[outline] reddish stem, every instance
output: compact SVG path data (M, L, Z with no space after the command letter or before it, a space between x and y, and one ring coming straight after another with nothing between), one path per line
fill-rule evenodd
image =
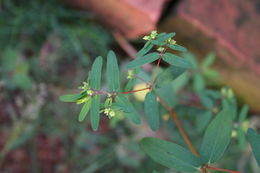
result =
M144 88L136 90L129 91L125 92L121 92L121 94L126 94L133 93L141 91L148 90L149 89L150 91L151 87L146 87L148 88Z
M159 67L162 57L163 56L161 56L158 61L156 65L156 68L154 73L153 78L151 85L151 89L152 88L154 87L154 83L156 79L156 75L158 71Z
M218 168L217 168L207 165L206 168L214 170L222 171L223 172L236 173L241 173L239 172L226 169Z
M199 154L193 145L185 131L181 123L180 122L178 117L176 113L160 96L158 96L158 98L163 107L165 107L167 110L171 115L179 131L187 145L190 150L194 155L199 156Z

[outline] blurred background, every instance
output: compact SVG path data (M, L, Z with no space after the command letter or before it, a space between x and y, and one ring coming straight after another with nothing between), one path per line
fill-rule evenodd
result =
M248 104L250 108L249 115L245 122L248 126L260 129L260 48L260 0L220 0L216 1L204 0L199 1L193 0L56 0L0 0L0 173L56 173L133 172L148 173L155 169L161 172L173 172L157 164L145 156L139 147L138 142L142 137L151 136L177 141L181 141L181 137L176 130L175 125L166 113L162 118L162 124L160 130L156 132L151 131L145 121L138 127L120 117L110 120L103 116L98 132L93 132L90 128L87 120L80 124L77 120L77 116L80 109L79 105L62 103L58 99L59 95L78 92L77 88L86 79L93 60L100 55L104 57L111 48L117 53L123 76L126 72L125 64L131 60L135 55L136 50L140 49L144 43L141 38L155 29L161 32L176 32L176 42L186 47L190 52L189 56L196 57L199 62L207 56L216 56L213 70L206 73L205 84L211 88L218 89L224 86L230 86L237 96L239 105ZM237 170L246 173L255 173L259 171L248 146L243 151L239 147L235 139L227 153L220 163L221 167ZM192 110L184 113L181 109L185 127L197 147L199 143L199 136L203 135L201 129L190 130L197 126L192 120ZM134 104L142 111L142 98L136 96L140 100Z

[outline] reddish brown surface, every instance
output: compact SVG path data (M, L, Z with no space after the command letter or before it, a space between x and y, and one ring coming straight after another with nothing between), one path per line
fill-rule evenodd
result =
M33 145L22 146L7 153L5 157L4 161L0 167L0 171L6 171L12 173L26 173L31 172L35 169L45 173L51 173L55 172L60 173L70 173L69 168L66 162L65 150L58 137L47 136L42 133L31 140L30 144L34 143L35 147L35 160L32 161ZM5 142L7 141L8 137L7 133L0 133L0 151L2 150ZM36 162L33 165L32 162ZM34 168L31 166L34 165Z
M242 68L246 66L251 70L259 74L260 76L260 49L258 48L260 44L260 0L217 0L219 1L204 0L199 2L195 0L183 0L179 7L178 12L179 16L188 21L201 30L209 37L216 39L217 43L215 48L220 51L223 49L227 50L231 55L222 54L221 57L229 63L232 64L236 64Z
M173 31L177 33L176 38L178 42L186 47L199 58L205 57L209 52L214 51L217 56L216 66L221 75L221 82L233 88L239 98L249 104L252 110L260 111L259 101L260 95L260 49L258 48L260 44L260 0L220 0L216 1L206 0L201 0L199 3L195 0L182 0L177 9L177 13L173 14L163 22L159 28L162 31L171 32Z
M136 38L141 35L145 34L156 28L156 24L159 18L163 8L163 5L169 0L105 0L101 1L93 0L65 0L70 3L82 9L93 11L102 21L104 23L111 27L112 29L117 30L124 34L127 38Z

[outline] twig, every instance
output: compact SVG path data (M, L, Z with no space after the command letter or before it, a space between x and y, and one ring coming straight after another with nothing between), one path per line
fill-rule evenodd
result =
M194 155L199 156L199 154L193 145L183 128L176 113L160 96L158 96L158 98L164 108L169 112L170 112L171 115L178 129L187 145L190 150Z

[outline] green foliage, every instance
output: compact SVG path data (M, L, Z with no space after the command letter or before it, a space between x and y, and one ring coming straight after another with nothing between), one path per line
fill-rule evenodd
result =
M60 97L61 101L69 102L84 103L78 119L82 122L90 109L90 123L93 130L97 130L99 125L100 117L100 113L106 115L114 124L125 117L132 122L136 124L141 124L141 117L137 111L141 106L136 103L132 103L129 95L143 91L148 91L145 96L144 103L144 110L146 118L151 129L155 131L159 128L161 116L159 115L168 111L168 118L171 114L183 139L180 143L185 142L191 151L178 144L173 143L154 138L146 138L142 139L140 144L145 153L153 160L164 166L175 170L187 172L194 172L201 171L203 173L210 169L214 169L209 165L218 162L227 149L230 142L234 123L238 117L238 138L241 148L244 148L246 141L242 124L246 117L248 107L244 106L238 115L238 107L237 102L232 90L226 87L218 91L207 89L207 81L204 79L218 73L210 68L215 58L214 54L210 54L203 60L201 64L196 61L195 57L188 53L178 55L168 52L171 50L182 52L188 51L184 47L177 45L173 37L176 33L162 33L158 34L155 30L148 35L142 38L147 41L143 48L137 54L137 58L129 63L127 67L134 70L129 70L127 74L128 81L125 88L125 91L121 91L120 80L120 72L115 53L111 51L107 54L106 75L109 91L101 90L102 57L96 58L89 73L87 82L83 82L82 90L80 94L72 95L67 95ZM200 147L199 153L197 153L195 148L191 143L178 119L177 115L180 111L183 116L188 116L192 115L196 127L191 134L200 134L205 130ZM144 80L141 75L142 71L139 67L157 60L158 62L150 80L147 76ZM188 97L186 89L193 91L194 96L199 104L199 108L194 108L190 106L191 102L185 105ZM254 152L258 154L255 148L258 139L253 139L252 132L248 131L248 137ZM147 87L141 89L131 90L137 82L138 79L145 83ZM159 69L161 59L168 63L169 67L165 69ZM193 122L184 124L192 129L194 124ZM162 119L167 119L167 114L162 116ZM102 104L103 100L102 96L106 96ZM156 51L152 50L157 47Z
M257 132L250 128L247 133L248 140L251 146L252 150L253 153L255 157L259 167L260 167L260 136Z
M209 163L213 163L217 162L224 153L231 139L232 125L232 116L226 111L224 110L219 113L218 114L215 119L211 122L206 130L201 146L200 151L202 162L206 164Z
M111 91L115 92L120 90L120 83L119 70L117 61L115 53L112 51L110 51L107 56L107 69L106 73L109 87L110 87Z
M191 65L189 61L185 59L170 53L165 53L164 57L163 55L163 60L165 61L173 66L175 66L188 69L189 68L191 68Z
M158 59L159 59L160 56L159 53L150 53L133 61L128 64L128 68L133 69L131 68L136 68L148 63L150 63Z
M78 118L79 122L82 122L85 118L89 111L91 107L92 101L92 99L91 99L85 103L81 110Z
M199 170L200 170L200 159L195 156L188 150L182 147L181 146L170 142L155 138L145 138L143 139L142 139L140 144L142 149L144 150L146 154L150 156L154 161L159 163L169 168L174 169L179 171L190 172L195 172Z
M1 72L0 77L3 81L5 86L9 89L18 89L16 88L23 89L30 89L32 85L32 81L30 75L29 77L29 72L30 68L28 62L27 62L23 59L19 57L18 50L14 48L9 47L7 48L6 48L2 55L0 60Z
M136 110L132 103L129 101L127 97L121 94L118 94L115 99L115 103L116 103L115 105L119 107L119 109L123 110L125 112L125 116L131 121L137 124L140 124L140 118L139 114Z
M99 125L100 117L99 113L100 105L100 95L95 95L92 100L92 105L90 109L90 119L91 125L93 130L97 130Z
M153 92L150 92L146 95L144 104L144 108L147 120L150 127L153 131L156 131L158 129L159 125L160 118L159 117L159 109L158 105L157 98L156 94L152 91Z
M91 87L96 90L99 90L101 86L101 80L102 64L103 63L102 56L101 58L100 56L96 58L92 66L92 67L89 78L89 82Z

